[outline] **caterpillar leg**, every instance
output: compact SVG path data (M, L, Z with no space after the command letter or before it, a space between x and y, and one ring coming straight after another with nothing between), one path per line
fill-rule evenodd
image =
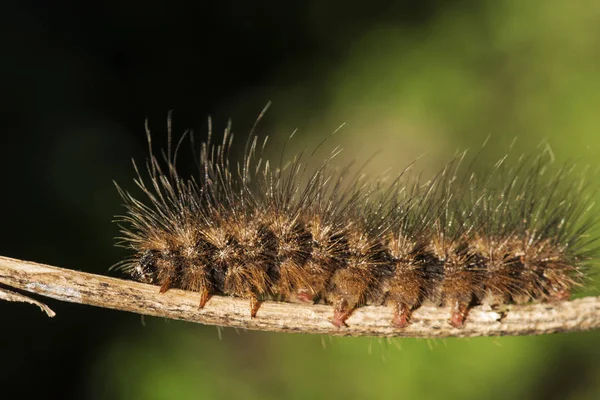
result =
M577 282L570 277L566 271L546 271L544 275L547 281L545 284L547 295L547 301L551 302L568 300L571 296L571 289Z
M477 296L475 294L480 292L477 277L468 270L455 272L446 275L443 285L443 291L445 299L445 304L451 307L450 317L448 321L450 325L456 328L463 327L468 314L474 300Z
M164 293L170 288L171 283L171 279L166 279L161 285L159 291L159 293L163 294Z
M451 310L450 317L448 321L450 325L456 328L463 327L470 309L476 299L481 298L482 289L481 284L481 276L471 270L454 271L450 270L450 273L446 273L443 285L443 292L445 299L445 304L450 306Z
M250 317L255 318L260 307L261 303L258 296L263 296L266 292L270 284L269 279L266 273L266 269L259 265L254 264L244 265L240 263L234 268L230 267L225 278L224 287L225 294L243 298L250 300Z
M333 316L330 322L335 326L339 328L348 326L345 322L350 316L356 307L357 306L351 306L349 302L345 298L340 296L334 304L334 311Z
M313 294L302 290L297 292L296 297L300 302L305 303L313 303L315 300L316 296Z
M451 309L451 313L449 321L450 325L456 328L460 328L463 327L470 308L471 301L460 300L456 300L452 302Z
M396 274L390 282L390 287L386 303L386 305L393 307L394 311L391 324L398 328L404 328L409 325L413 310L419 306L425 293L428 289L428 283L421 271L415 270L406 270L406 264L399 264L396 270ZM405 266L404 270L400 269Z
M398 328L405 328L410 324L410 320L412 315L412 308L406 305L407 304L402 304L398 303L394 309L392 324L393 325Z
M328 294L328 300L334 305L334 312L331 320L332 324L339 328L345 326L347 326L345 322L359 305L363 303L367 289L367 284L364 280L361 280L359 275L351 269L347 269L336 272L332 279L333 287Z
M571 296L571 291L567 289L561 288L550 293L550 294L547 300L548 302L552 302L568 300Z
M255 294L251 294L250 301L250 314L251 318L255 318L260 307L262 303Z
M205 308L204 307L211 296L209 291L207 288L203 288L200 292L201 293L199 305L199 309Z

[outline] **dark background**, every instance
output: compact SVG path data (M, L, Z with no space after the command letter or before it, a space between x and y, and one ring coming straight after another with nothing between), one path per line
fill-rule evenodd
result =
M432 167L448 160L457 149L479 146L488 134L495 140L490 153L501 155L515 136L522 151L529 151L544 139L562 161L576 159L597 168L600 117L600 8L595 2L449 1L228 1L3 2L0 8L0 94L1 98L0 174L0 255L102 274L125 254L112 245L119 229L110 220L122 211L113 180L132 188L131 156L142 161L145 155L144 119L160 139L170 109L177 133L191 127L203 139L209 114L218 132L232 118L235 131L247 132L268 100L274 102L259 130L280 141L299 128L298 146L318 140L346 121L341 140L348 160L382 149L371 168L399 168L425 152ZM600 392L599 335L593 332L549 337L432 341L404 340L391 343L368 339L336 339L223 330L157 319L47 300L58 315L51 320L29 304L0 303L0 390L3 398L144 399L197 398L426 397L444 394L448 398L596 398Z

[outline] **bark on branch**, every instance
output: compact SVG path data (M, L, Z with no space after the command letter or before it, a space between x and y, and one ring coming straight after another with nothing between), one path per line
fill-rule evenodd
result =
M561 302L519 306L515 305L508 306L506 312L494 311L481 306L472 309L464 327L459 329L451 327L448 323L449 309L424 306L414 312L411 325L403 329L394 328L390 323L392 312L389 308L381 306L368 306L357 309L347 321L348 327L338 329L328 321L333 312L331 306L270 302L263 303L256 318L249 318L249 301L230 297L213 296L202 310L198 309L200 294L173 289L161 295L157 286L49 266L0 256L0 299L27 302L38 305L52 317L54 313L45 305L13 290L50 297L58 300L205 324L265 331L311 333L344 336L415 337L427 338L517 335L528 335L590 330L600 328L600 297L591 297Z

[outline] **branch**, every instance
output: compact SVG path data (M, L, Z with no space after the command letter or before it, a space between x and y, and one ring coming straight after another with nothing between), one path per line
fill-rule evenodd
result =
M600 327L600 297L590 297L562 302L527 305L510 305L504 313L480 306L471 310L464 328L453 328L448 323L449 309L424 305L415 311L410 325L402 329L394 328L390 322L392 311L385 306L368 306L357 309L347 321L348 327L338 329L328 321L333 312L331 306L272 302L268 301L262 304L256 318L249 318L249 301L232 297L214 296L209 300L204 309L198 310L199 294L175 289L159 295L159 288L155 286L8 258L0 256L0 299L15 301L24 301L36 304L52 316L52 311L44 305L21 294L7 290L15 289L64 301L205 324L265 331L312 333L340 336L419 337L426 338L516 335L528 335L591 330Z
M46 305L36 300L30 298L19 293L0 287L0 299L11 302L22 302L31 304L36 305L50 317L52 318L56 315L55 312Z

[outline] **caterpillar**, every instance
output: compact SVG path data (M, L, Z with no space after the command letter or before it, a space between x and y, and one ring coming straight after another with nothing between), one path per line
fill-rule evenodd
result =
M134 161L137 185L144 197L143 201L117 186L127 212L117 218L122 235L118 244L130 250L130 257L115 266L136 280L159 286L160 294L175 287L199 293L199 309L209 305L212 294L247 298L251 317L257 317L262 300L332 304L331 323L342 329L354 309L366 305L384 305L390 307L390 323L400 330L410 324L412 312L426 302L450 307L449 324L458 328L464 325L471 307L485 302L495 307L513 303L558 301L569 298L573 289L583 284L595 252L592 231L596 221L590 213L591 195L586 182L568 165L553 171L550 158L545 152L509 163L505 156L483 173L465 164L465 152L458 155L433 178L423 182L409 167L390 182L384 177L369 178L349 167L337 170L331 162L340 150L336 148L312 169L306 164L315 154L298 153L289 162L277 164L262 155L268 141L250 131L242 159L235 163L231 158L233 134L229 123L219 144L212 143L212 126L209 121L208 139L193 152L197 173L186 178L179 173L176 164L186 133L172 150L172 131L169 118L167 151L159 158L154 154L150 130L146 127L149 156L143 171ZM195 147L192 134L190 144Z

